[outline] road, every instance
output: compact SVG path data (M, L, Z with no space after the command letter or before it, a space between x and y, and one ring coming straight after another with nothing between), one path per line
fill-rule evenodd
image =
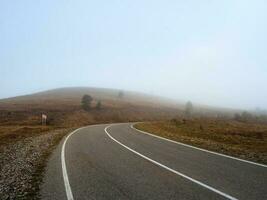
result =
M250 163L215 154L161 139L138 131L132 128L130 123L124 124L98 125L82 128L74 132L64 139L55 151L48 164L43 184L41 187L41 199L66 199L68 200L97 199L101 200L106 199L177 199L243 199L252 200L257 199L262 200L267 199L267 166Z

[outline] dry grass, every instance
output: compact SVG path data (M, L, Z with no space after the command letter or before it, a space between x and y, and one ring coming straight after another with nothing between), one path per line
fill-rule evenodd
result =
M189 144L206 149L230 155L253 161L267 164L267 125L259 124L237 122L232 120L201 119L196 119L192 120L189 120L184 123L183 121L177 120L154 122L137 124L136 128L161 136L177 141Z
M134 121L145 120L157 120L175 117L174 116L181 111L176 108L174 104L163 99L161 100L156 97L126 92L123 98L118 98L118 91L116 90L89 88L66 88L20 97L0 100L0 126L17 126L19 125L26 126L40 125L40 117L42 113L48 114L49 125L53 126L62 127L82 126L83 125L97 123ZM88 94L92 96L94 100L92 104L92 110L88 112L83 111L80 104L83 94ZM98 110L95 107L98 100L101 100L102 104L102 109Z
M43 127L45 126L1 126L0 129L0 145L2 145L8 143L13 143L26 137L37 136L48 131L54 129L51 127L47 126Z

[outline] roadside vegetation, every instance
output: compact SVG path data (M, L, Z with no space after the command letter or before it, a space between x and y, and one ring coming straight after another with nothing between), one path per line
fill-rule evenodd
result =
M243 121L232 119L222 119L199 117L189 119L181 118L177 118L170 120L143 123L139 123L135 125L136 128L157 135L173 140L198 147L217 152L256 162L267 164L267 124L264 123Z
M176 117L170 120L165 120L143 123L139 123L135 125L135 128L160 136L176 141L191 145L216 152L245 159L256 162L267 164L267 116L264 114L253 114L246 111L236 113L232 112L225 112L219 111L210 113L205 110L194 108L192 102L188 101L185 105L182 113Z

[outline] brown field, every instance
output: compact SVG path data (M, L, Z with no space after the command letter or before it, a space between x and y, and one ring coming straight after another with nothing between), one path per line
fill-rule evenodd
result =
M257 162L267 164L267 124L245 123L228 119L222 120L207 118L200 118L198 119L193 119L185 121L177 119L178 120L163 121L135 124L136 128L170 139L202 148L221 153Z

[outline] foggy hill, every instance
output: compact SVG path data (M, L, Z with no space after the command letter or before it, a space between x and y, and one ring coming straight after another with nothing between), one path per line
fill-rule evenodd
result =
M68 124L69 126L95 123L114 122L132 121L151 120L155 120L171 118L182 112L183 105L171 100L157 96L153 96L141 93L128 91L123 91L115 89L96 88L88 87L73 87L71 88L62 88L45 91L33 94L9 98L0 100L0 108L1 120L5 120L6 122L15 124L22 123L37 124L40 122L39 118L40 114L44 113L48 115L51 123L57 125ZM84 94L92 95L93 101L91 110L87 112L81 108L81 100ZM101 101L101 109L96 109L96 105L98 101ZM124 93L120 96L119 96L120 92Z
M17 108L26 105L37 105L41 106L42 103L46 105L60 104L68 103L71 105L76 105L80 104L81 99L83 95L87 94L93 97L93 99L98 100L105 101L109 101L114 103L114 105L123 104L127 104L147 106L154 106L179 107L184 105L173 100L171 100L163 97L148 95L144 93L134 92L130 91L126 91L115 89L100 88L86 87L71 87L69 88L62 88L50 90L45 91L32 94L9 98L4 99L0 99L0 108L4 109L5 105ZM124 94L121 98L118 96L120 91Z

